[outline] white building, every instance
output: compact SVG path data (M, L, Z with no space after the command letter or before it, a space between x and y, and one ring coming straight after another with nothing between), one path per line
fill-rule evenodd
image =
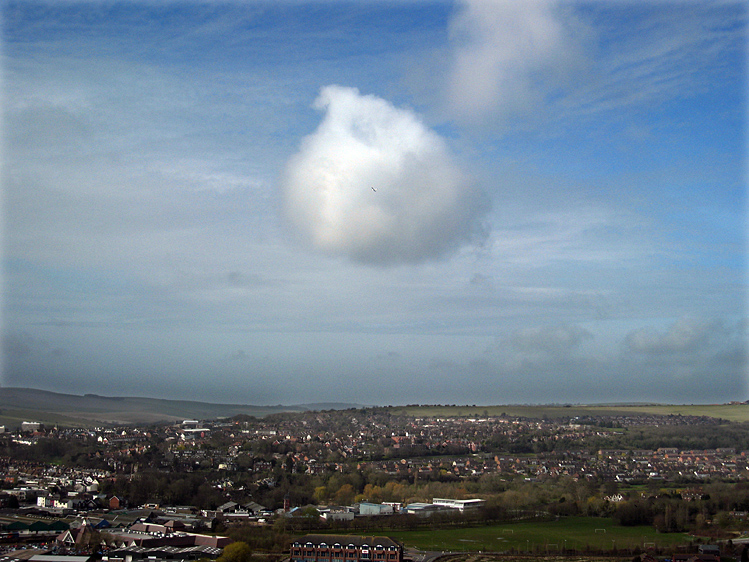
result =
M324 508L320 510L320 516L324 519L330 521L353 521L355 514L353 511L345 507L335 507L331 508Z
M54 500L45 489L44 493L40 493L37 497L37 507L44 508L51 508L54 504Z
M486 500L480 499L474 499L462 500L439 498L435 498L431 501L433 505L438 505L454 509L457 509L462 512L478 509L482 507L486 504Z
M23 421L21 424L21 432L31 432L38 431L41 427L41 422L33 422Z

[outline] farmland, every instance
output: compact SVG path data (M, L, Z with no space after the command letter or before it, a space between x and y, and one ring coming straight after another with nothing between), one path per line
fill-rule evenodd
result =
M749 422L749 405L742 403L732 404L702 404L680 405L653 404L589 405L505 405L483 406L433 405L416 405L391 407L387 409L394 415L405 415L419 417L459 417L463 416L480 417L494 417L502 415L517 417L539 419L558 419L576 417L633 417L645 415L658 416L702 416L734 422Z

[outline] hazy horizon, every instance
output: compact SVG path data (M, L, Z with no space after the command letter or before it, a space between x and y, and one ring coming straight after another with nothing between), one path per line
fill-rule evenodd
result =
M2 384L78 394L130 395L257 405L332 402L381 404L720 403L747 400L747 315L746 110L747 6L744 2L464 1L388 2L220 1L138 2L2 0L2 19Z
M213 405L246 406L256 406L266 408L285 407L330 406L334 409L359 408L357 409L378 408L424 407L453 407L457 408L508 407L610 407L641 406L698 406L724 406L739 403L747 403L749 400L722 402L718 403L714 402L667 403L650 401L616 401L595 403L589 402L537 402L515 403L414 403L406 401L386 404L329 401L298 403L254 404L243 402L224 402L212 400L201 400L194 398L171 398L160 396L138 395L104 395L91 390L81 394L77 394L46 389L14 386L15 387L0 386L0 389L48 392L82 398L88 397L105 399L162 400L180 402L192 402Z

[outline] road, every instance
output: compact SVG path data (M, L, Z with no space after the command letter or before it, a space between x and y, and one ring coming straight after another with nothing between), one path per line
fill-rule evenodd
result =
M438 558L444 555L451 554L451 552L439 551L422 551L411 548L406 548L404 552L404 558L409 559L414 561L412 562L432 562Z

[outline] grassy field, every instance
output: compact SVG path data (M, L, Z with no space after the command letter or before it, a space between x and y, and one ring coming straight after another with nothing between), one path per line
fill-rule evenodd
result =
M23 421L35 421L51 427L57 425L65 427L77 427L88 428L96 426L95 422L83 420L74 416L50 413L42 411L25 409L0 409L0 425L3 425L10 430L20 427Z
M682 533L664 534L655 532L652 526L644 527L627 527L615 526L611 519L571 517L548 522L522 522L483 527L387 532L388 536L403 542L405 546L430 551L486 551L498 552L510 550L539 553L556 553L564 550L581 551L589 548L605 551L612 550L630 552L636 548L642 549L652 546L668 549L680 544L688 544L691 537Z
M667 405L656 404L644 405L526 405L482 406L445 406L435 405L391 407L390 411L394 414L429 417L445 417L466 416L475 417L498 416L502 414L540 419L545 418L553 419L575 416L620 416L648 414L663 415L704 416L723 419L735 422L749 422L749 404Z

